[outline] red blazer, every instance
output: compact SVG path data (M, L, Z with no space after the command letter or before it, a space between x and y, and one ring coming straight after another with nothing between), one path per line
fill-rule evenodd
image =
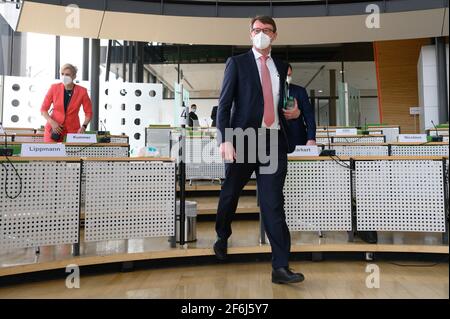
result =
M67 108L67 112L64 111L64 83L56 83L51 86L41 106L41 112L48 112L48 111L53 103L53 111L50 117L64 127L62 137L69 133L76 133L80 127L79 110L82 104L86 118L92 118L92 104L87 92L86 88L78 85L74 85L72 97ZM55 142L51 138L51 126L48 122L45 126L44 138L44 142Z

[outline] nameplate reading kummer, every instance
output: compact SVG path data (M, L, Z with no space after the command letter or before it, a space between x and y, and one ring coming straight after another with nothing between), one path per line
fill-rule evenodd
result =
M22 144L21 151L21 156L24 157L65 157L66 153L65 144Z
M96 134L67 134L66 141L68 143L95 143L97 142L97 138Z

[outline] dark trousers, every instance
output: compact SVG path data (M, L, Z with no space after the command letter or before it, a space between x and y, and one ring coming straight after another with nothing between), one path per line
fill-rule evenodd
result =
M227 239L232 235L231 225L238 203L239 198L243 188L246 185L254 171L256 172L258 194L263 224L270 242L272 250L272 268L287 267L291 243L290 238L290 234L285 219L283 188L287 171L287 147L286 142L281 131L279 131L276 137L271 142L267 141L266 148L271 151L277 147L278 154L275 159L271 158L271 162L267 163L261 163L257 157L256 163L243 162L245 163L226 163L226 169L225 180L222 186L219 201L216 220L216 231L219 238ZM272 160L276 160L277 164L275 171L269 174L263 174L261 168L265 166L272 165Z

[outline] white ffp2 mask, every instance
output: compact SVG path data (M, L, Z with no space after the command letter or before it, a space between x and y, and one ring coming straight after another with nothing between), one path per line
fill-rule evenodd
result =
M65 76L67 75L63 76L62 75L61 81L64 85L68 85L73 83L73 79L69 76Z
M262 50L268 48L271 43L271 38L266 34L262 32L261 32L257 34L252 38L253 45L258 49Z

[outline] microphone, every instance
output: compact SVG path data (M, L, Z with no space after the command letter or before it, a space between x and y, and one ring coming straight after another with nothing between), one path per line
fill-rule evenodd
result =
M101 130L97 132L99 136L100 135L106 135L107 133L105 125L102 120L98 121L100 122L100 129L104 129L104 131Z
M0 128L2 131L4 135L4 148L1 148L0 151L0 156L12 156L13 154L13 150L12 148L8 148L7 140L8 136L2 125L1 121L0 124Z
M443 142L443 136L438 135L438 129L433 120L431 120L431 122L433 125L435 129L436 135L437 136L432 136L431 139L432 142Z
M19 192L15 195L11 195L8 191L8 170L7 166L0 162L0 165L5 169L6 179L5 177L4 190L5 194L8 199L14 200L18 198L22 193L23 186L22 179L19 173L14 165L10 160L8 157L13 156L13 149L7 147L7 138L8 136L2 125L1 121L0 124L0 128L2 133L3 132L5 139L5 146L4 148L0 148L0 156L4 156L9 164L13 169L19 181L20 186L19 188Z
M369 135L370 133L367 126L367 119L365 116L365 124L363 132L362 130L362 135Z
M334 156L336 155L336 151L332 149L331 148L331 143L330 141L329 128L327 123L326 128L328 143L328 149L323 149L320 154L319 156ZM326 111L326 115L328 119L328 115Z
M105 131L98 131L97 134L102 137L100 137L99 140L100 143L110 143L111 141L111 139L108 135L107 137L107 132L106 125L102 122L104 121L100 120L101 128L105 129L103 130Z

